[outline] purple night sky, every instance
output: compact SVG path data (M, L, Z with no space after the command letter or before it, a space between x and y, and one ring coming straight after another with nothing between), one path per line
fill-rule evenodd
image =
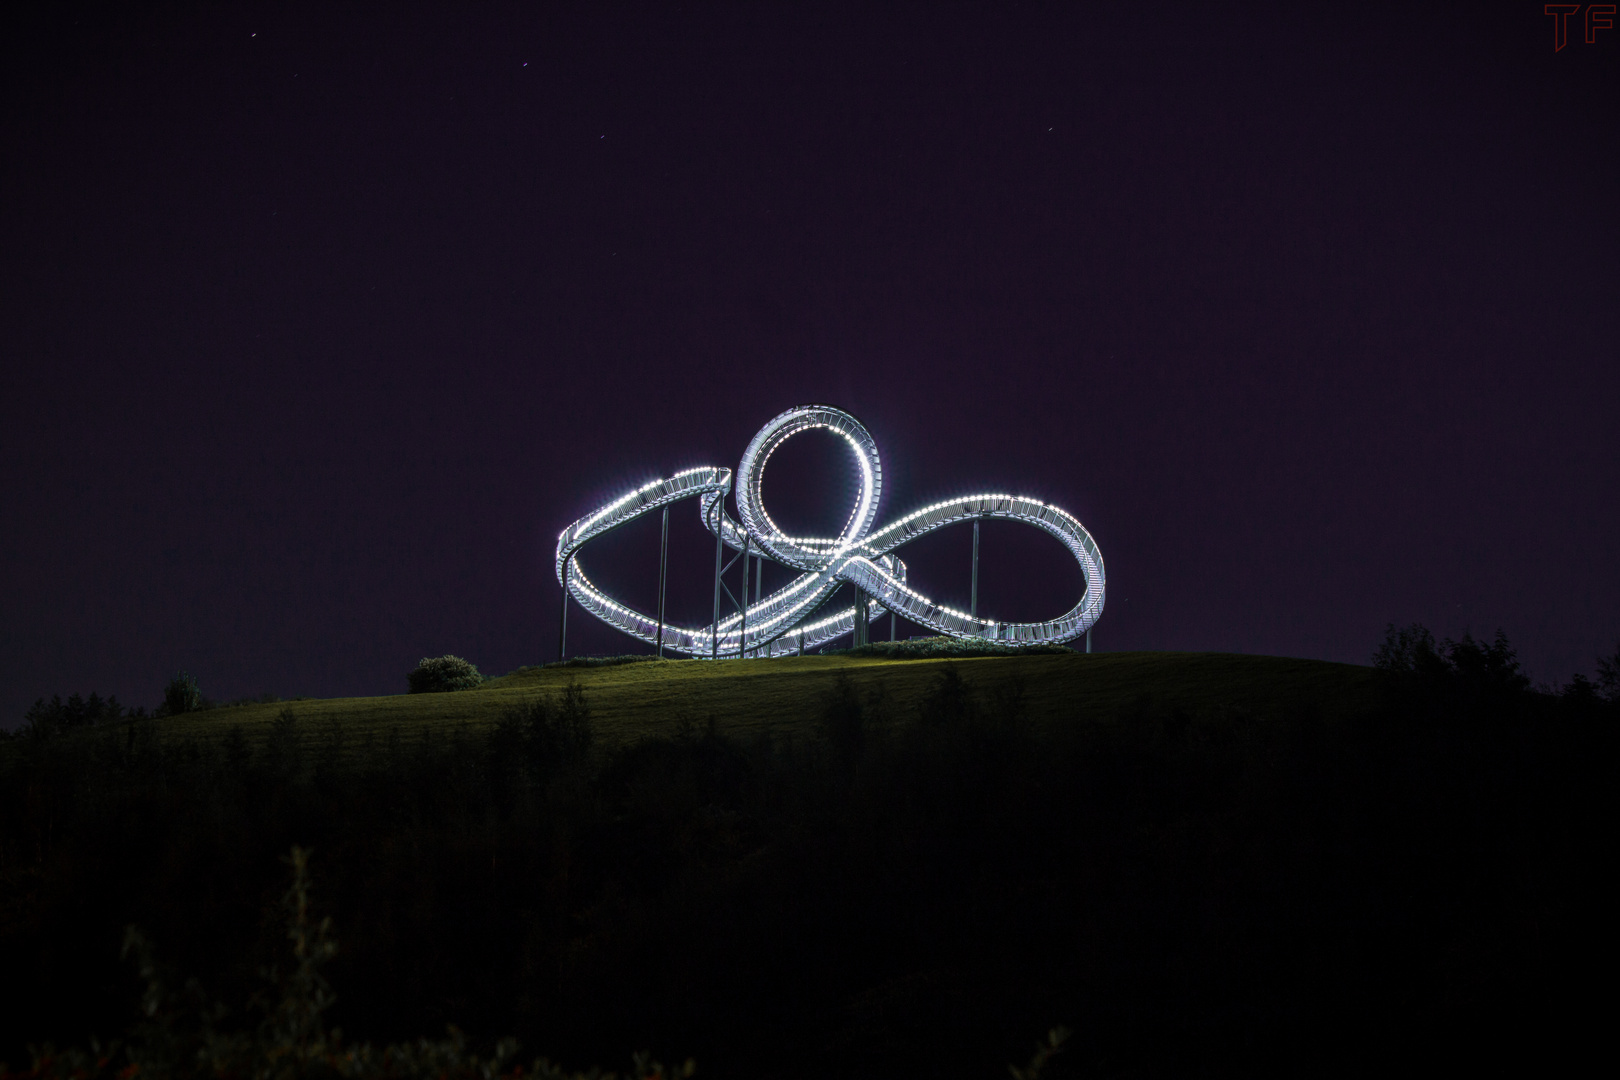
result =
M788 405L824 400L857 414L876 437L887 474L880 520L974 489L1025 492L1071 509L1095 535L1110 572L1099 649L1230 650L1366 662L1387 622L1425 621L1440 636L1507 630L1533 679L1563 682L1620 639L1617 219L1620 32L1571 24L1562 52L1541 5L1055 5L1026 11L766 5L405 7L335 14L330 5L57 7L5 31L0 218L0 486L0 725L14 726L34 697L94 690L149 707L181 667L211 696L396 694L420 656L458 652L491 674L556 657L559 594L550 559L558 530L629 487L693 464L735 465L753 432ZM1073 605L1080 576L1054 540L1004 522L984 527L981 609L1001 618L1042 618ZM765 481L772 512L808 527L832 514L849 479L846 459L806 436ZM672 512L672 617L706 623L713 547L691 501ZM655 589L658 528L653 520L584 553L592 576L646 609ZM965 606L971 529L960 527L903 551L919 588ZM645 651L574 610L570 652Z

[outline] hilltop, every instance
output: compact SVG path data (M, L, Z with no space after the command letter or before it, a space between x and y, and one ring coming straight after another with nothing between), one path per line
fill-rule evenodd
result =
M1376 674L1368 667L1312 660L1219 653L1123 652L1119 653L990 657L947 660L891 660L817 656L714 662L665 660L606 667L526 666L472 690L449 693L340 698L232 706L162 720L165 733L211 734L239 725L250 737L287 711L313 726L340 718L347 734L493 724L504 710L577 683L587 694L597 738L616 745L670 732L678 723L706 724L712 716L721 733L808 733L826 696L840 677L847 677L863 699L881 691L902 712L920 701L946 664L982 694L1021 682L1029 718L1038 724L1115 720L1147 705L1162 711L1240 709L1265 719L1313 709L1329 716L1352 713L1373 704Z

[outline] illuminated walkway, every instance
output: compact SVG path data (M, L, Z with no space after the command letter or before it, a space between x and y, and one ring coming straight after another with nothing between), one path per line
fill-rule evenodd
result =
M857 629L857 607L826 613L818 609L842 583L849 582L866 595L867 624L889 610L945 636L982 638L1010 644L1060 643L1080 638L1101 616L1105 594L1104 562L1091 536L1074 516L1039 500L1008 494L973 495L932 504L872 532L881 490L881 466L875 444L867 430L850 414L827 405L794 407L771 420L751 441L739 465L738 522L725 511L724 500L732 487L732 472L724 468L695 468L643 486L570 525L558 538L555 571L569 594L583 609L631 636L676 652L703 657L792 654L811 649ZM1074 608L1050 621L1031 623L998 622L939 604L907 584L905 564L891 552L920 536L949 524L995 518L1017 520L1044 530L1062 542L1079 563L1087 586ZM666 543L669 504L698 496L703 524L717 536L714 621L703 627L679 627L621 605L595 587L579 563L578 552L590 540L651 512L665 510ZM763 472L771 454L792 436L819 427L842 437L856 455L861 489L840 536L831 539L786 535L769 516L760 497ZM748 560L759 557L802 572L786 587L747 603ZM720 595L731 591L723 583L722 544L744 558L744 590L732 615L720 617Z

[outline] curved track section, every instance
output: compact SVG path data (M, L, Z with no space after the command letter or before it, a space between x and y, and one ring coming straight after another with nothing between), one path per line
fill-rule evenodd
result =
M568 526L559 537L556 549L556 571L558 579L581 607L603 621L629 635L650 643L657 640L657 620L618 603L594 586L580 565L576 553L589 541L646 514L690 497L702 497L705 510L720 503L733 484L730 469L702 467L679 472L675 476L647 484ZM701 630L665 624L664 634L665 647L689 654L706 653L709 639Z
M881 493L882 472L876 446L867 430L849 413L823 404L792 408L772 419L751 441L739 466L738 522L725 511L724 498L733 486L730 469L707 467L691 469L641 487L567 527L559 537L556 552L557 579L585 610L625 633L651 644L657 640L657 620L614 601L590 582L577 557L581 547L602 534L677 501L697 496L703 525L730 549L745 550L802 572L786 586L746 607L746 619L738 612L701 628L664 624L664 647L693 656L787 655L808 650L852 632L855 607L829 613L820 608L846 580L868 594L870 620L892 610L921 625L952 637L977 637L1014 645L1056 643L1077 639L1101 617L1105 598L1105 571L1100 551L1081 523L1066 511L1029 497L1000 494L975 495L933 504L871 533ZM1042 529L1062 542L1079 563L1087 585L1077 605L1056 619L1035 623L1000 623L938 604L908 584L905 563L891 552L916 538L948 525L993 518L1019 521ZM848 442L860 475L860 490L838 537L795 537L779 528L763 506L761 481L770 456L793 435L826 428Z

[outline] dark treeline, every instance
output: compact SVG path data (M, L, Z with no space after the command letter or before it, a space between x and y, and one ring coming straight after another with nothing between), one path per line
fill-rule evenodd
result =
M21 725L16 732L0 731L0 737L48 738L70 731L101 725L111 725L249 703L277 703L281 698L268 694L219 703L202 695L195 677L183 672L174 677L164 688L162 701L149 713L144 706L126 707L113 695L105 699L93 691L87 699L74 692L65 701L58 693L49 700L40 697L24 714Z
M11 987L0 1059L26 1064L25 1043L77 1043L124 1029L140 987L117 953L127 925L139 925L161 959L226 1001L245 1003L286 946L275 906L287 887L283 857L294 843L311 849L315 904L333 918L340 948L326 972L338 995L329 1017L353 1037L389 1042L462 1026L475 1042L515 1033L528 1049L573 1066L620 1062L638 1048L673 1061L695 1056L702 1077L1000 1075L1052 1024L1075 1032L1047 1075L1320 1074L1378 1066L1555 1070L1596 1043L1606 1000L1590 996L1612 932L1596 885L1613 842L1616 704L1598 684L1550 695L1528 689L1505 641L1444 643L1410 627L1384 643L1385 701L1362 716L1331 720L1309 706L1275 717L1224 706L1196 714L1159 709L1147 693L1124 715L1032 724L1016 687L987 695L946 665L926 700L902 707L842 683L824 700L816 739L738 739L688 721L625 748L593 743L587 697L575 689L510 712L495 729L405 732L361 740L339 722L310 727L291 704L262 738L223 726L216 740L166 738L151 719L124 720L0 744L0 967Z

